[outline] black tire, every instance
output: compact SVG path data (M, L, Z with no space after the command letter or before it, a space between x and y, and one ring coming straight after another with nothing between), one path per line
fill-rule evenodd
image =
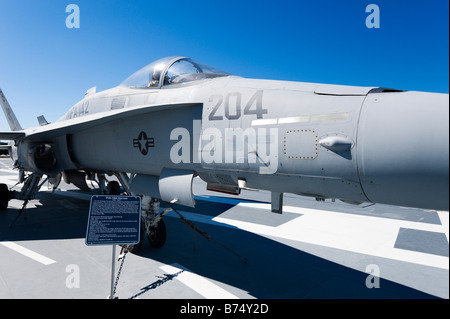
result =
M140 239L139 243L132 245L134 244L126 245L121 246L123 247L129 252L133 253L137 253L143 248L144 238L144 232L141 228Z
M167 234L166 231L166 226L163 220L160 220L160 221L157 226L158 227L152 227L150 235L147 236L150 243L150 246L154 248L159 248L163 247L166 241Z
M7 185L5 184L0 184L0 211L4 211L7 210L8 204L10 199L9 196L9 190Z
M110 181L107 186L109 193L109 195L119 195L121 194L121 190L120 185L117 181Z

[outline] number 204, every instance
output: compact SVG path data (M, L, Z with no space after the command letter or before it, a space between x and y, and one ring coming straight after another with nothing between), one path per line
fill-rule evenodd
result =
M224 96L219 94L213 95L209 98L209 102L215 102L214 106L209 116L209 120L212 121L223 120L224 116L229 120L236 120L240 118L242 114L242 94L239 92L231 92ZM267 109L263 109L262 100L263 91L257 91L249 100L246 105L243 111L243 115L256 115L258 119L262 119L264 114L267 114L268 110ZM224 105L223 111L221 106Z

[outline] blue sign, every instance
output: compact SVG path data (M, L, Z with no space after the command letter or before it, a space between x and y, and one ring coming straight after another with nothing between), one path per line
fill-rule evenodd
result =
M141 199L139 196L118 196L96 195L91 197L89 216L86 235L86 245L113 245L136 244L140 241Z

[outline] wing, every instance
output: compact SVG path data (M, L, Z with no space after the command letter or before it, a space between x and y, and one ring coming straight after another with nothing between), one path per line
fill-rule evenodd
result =
M95 126L126 117L139 115L157 111L175 109L194 106L201 103L185 103L183 104L156 105L146 105L142 106L109 111L92 114L66 120L56 122L46 125L32 128L19 132L10 132L0 133L0 139L11 140L23 139L32 140L49 140L65 134L73 134Z
M27 133L19 131L21 132L0 132L0 140L16 140L24 138L27 135L25 134Z

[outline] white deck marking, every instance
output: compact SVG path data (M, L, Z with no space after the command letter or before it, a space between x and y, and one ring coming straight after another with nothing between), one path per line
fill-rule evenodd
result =
M297 218L277 227L273 227L229 219L218 216L213 218L212 221L231 225L250 232L308 243L369 255L405 261L449 270L449 257L393 248L400 228L406 228L444 233L447 212L440 214L443 225L439 225L397 220L392 220L380 217L351 215L343 213L296 207L284 206L283 210L287 212L302 214L302 218ZM241 203L236 206L249 207L270 210L270 204Z
M175 278L180 281L184 284L203 296L208 299L239 299L239 298L201 276L191 272L191 271L176 263L175 264L162 266L159 268L168 274L173 275L179 273Z
M443 227L443 231L445 232L447 239L448 242L449 240L449 212L447 211L437 211L438 214L442 225Z
M6 242L0 242L0 245L4 246L17 252L36 261L41 263L45 265L49 265L57 262L53 260L35 252L30 250L15 243L8 241L4 241Z

